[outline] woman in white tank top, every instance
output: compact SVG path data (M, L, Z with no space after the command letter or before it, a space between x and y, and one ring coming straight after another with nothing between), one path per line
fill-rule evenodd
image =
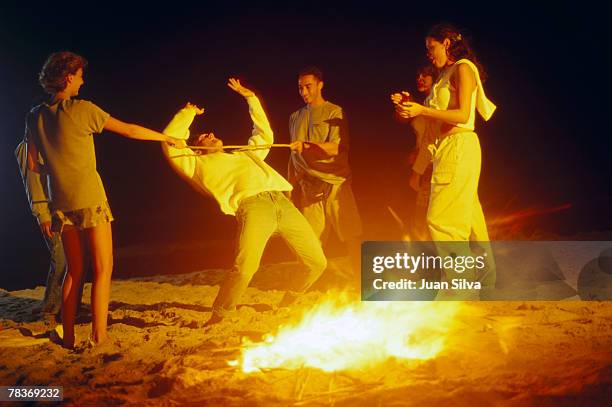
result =
M483 213L477 193L481 164L481 152L478 137L474 131L475 111L477 110L485 120L489 120L496 106L486 98L481 80L483 76L482 69L463 34L450 24L440 24L431 28L426 37L427 54L432 63L441 71L424 105L410 102L396 105L396 110L400 116L409 118L423 116L434 120L435 125L436 143L429 146L433 156L433 169L430 202L427 214L428 225L433 241L488 241L489 238ZM494 276L491 269L489 275L474 275L473 278L483 282L483 286L494 285Z

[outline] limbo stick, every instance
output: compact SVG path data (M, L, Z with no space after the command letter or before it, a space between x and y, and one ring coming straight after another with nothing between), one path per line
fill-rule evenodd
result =
M223 151L227 149L233 150L251 150L266 149L276 147L290 147L290 144L261 144L259 145L232 145L222 146ZM196 146L188 146L188 148L195 150L215 150L219 147Z
M260 145L229 145L221 147L224 150L233 150L233 152L248 151L267 149L275 147L290 147L290 144L262 144ZM205 150L218 150L220 147L196 146L188 146L186 147L194 151ZM182 154L170 156L168 157L172 159L183 157L197 156L199 154Z

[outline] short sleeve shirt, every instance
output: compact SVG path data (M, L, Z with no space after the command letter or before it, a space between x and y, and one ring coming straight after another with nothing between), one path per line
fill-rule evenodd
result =
M292 152L289 164L294 166L296 174L307 172L311 175L330 183L337 184L341 183L350 176L350 169L348 159L348 153L349 141L347 120L341 107L327 101L320 106L314 107L307 105L290 115L289 127L291 142L298 140L321 143L330 142L338 143L340 147L339 155L331 157L318 159L314 161L307 162L299 154Z
M26 133L32 137L42 156L49 176L50 190L50 205L52 210L71 211L96 206L104 203L107 199L101 179L97 171L93 134L101 133L110 115L91 102L84 100L61 100L50 104L44 103L34 108L28 116Z

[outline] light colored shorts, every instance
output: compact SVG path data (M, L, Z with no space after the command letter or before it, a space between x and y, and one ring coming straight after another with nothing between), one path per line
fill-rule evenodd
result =
M52 213L52 231L55 232L61 233L65 226L73 226L80 230L91 228L103 223L113 222L114 218L108 203L107 201L100 205L65 212L57 210Z

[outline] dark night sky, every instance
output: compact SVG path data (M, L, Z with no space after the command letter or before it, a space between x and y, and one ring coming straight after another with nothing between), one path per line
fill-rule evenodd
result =
M350 119L354 187L369 239L397 239L397 229L386 209L387 204L408 217L408 202L414 198L408 191L405 155L414 142L407 127L394 121L388 95L393 90L414 89L414 70L424 62L424 33L431 24L447 20L467 29L490 78L484 87L499 109L489 123L476 123L483 150L480 197L488 217L522 208L572 203L571 210L534 220L533 227L564 235L612 229L610 180L611 169L607 98L611 94L608 59L611 37L605 15L581 1L581 6L540 7L496 4L486 8L474 5L466 9L456 6L382 6L300 5L293 10L271 6L244 7L236 3L191 9L184 3L178 13L169 6L103 8L80 2L50 8L0 6L0 76L1 228L0 287L14 288L44 283L47 254L34 220L30 215L12 151L22 137L25 113L43 96L35 77L49 52L65 49L84 55L90 63L80 97L90 99L117 118L160 129L187 99L208 109L197 130L212 130L227 143L244 143L250 132L250 121L244 101L224 86L228 77L237 74L258 91L266 107L278 143L288 142L287 125L288 115L302 105L296 87L296 73L303 65L316 64L326 73L325 98L344 107ZM222 215L216 204L193 191L168 168L156 143L137 142L106 133L96 138L98 165L116 220L113 227L116 252L137 246L158 250L220 240L223 254L203 249L198 264L229 265L234 219ZM269 162L284 175L289 152L274 149ZM118 261L116 275L130 275L129 267ZM172 272L165 268L150 272Z

